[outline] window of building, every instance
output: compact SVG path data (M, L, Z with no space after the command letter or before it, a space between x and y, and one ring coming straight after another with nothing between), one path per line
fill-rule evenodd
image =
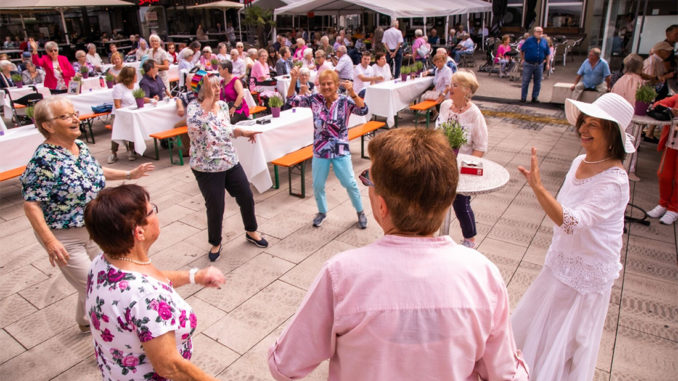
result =
M506 13L504 17L504 26L516 26L520 27L522 24L522 19L524 7L524 0L508 0Z
M547 2L545 13L546 27L582 27L584 9L585 5L585 1L567 0L551 0Z

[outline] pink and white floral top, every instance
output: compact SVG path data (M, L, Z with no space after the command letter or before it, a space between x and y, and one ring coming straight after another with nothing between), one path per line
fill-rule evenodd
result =
M192 345L191 336L197 325L197 319L190 306L173 288L171 284L163 283L152 277L136 272L122 270L109 263L102 254L93 259L88 276L86 304L86 308L89 314L96 359L104 380L164 380L154 370L141 344L158 337L170 331L174 331L178 351L185 359L190 359L192 354Z
M216 113L205 111L196 99L187 106L187 120L188 134L191 143L190 152L190 167L196 171L205 172L221 172L231 169L239 162L237 154L233 145L234 133L234 126L230 124L229 108L227 103L222 101L217 102L219 108Z

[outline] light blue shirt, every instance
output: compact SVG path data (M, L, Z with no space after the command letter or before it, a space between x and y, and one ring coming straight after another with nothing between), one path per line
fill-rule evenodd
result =
M585 60L580 67L577 73L578 75L582 76L582 82L587 89L594 88L598 85L602 83L604 79L611 75L608 63L604 59L600 58L595 67L592 67L588 59Z

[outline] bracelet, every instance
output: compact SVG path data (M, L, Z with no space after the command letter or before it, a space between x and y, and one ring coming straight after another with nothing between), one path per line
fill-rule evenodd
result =
M125 177L127 180L131 180L131 171L127 171Z
M195 277L196 273L200 270L197 268L193 268L189 270L189 280L190 284L196 284Z

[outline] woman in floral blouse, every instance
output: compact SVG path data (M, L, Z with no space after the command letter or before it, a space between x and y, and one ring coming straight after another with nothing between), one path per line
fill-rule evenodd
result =
M206 208L208 223L208 241L212 246L208 254L210 261L214 261L219 257L221 250L222 227L225 204L225 189L234 198L239 206L245 229L247 241L259 247L267 247L268 243L257 231L258 227L254 210L254 202L248 179L238 159L232 140L238 137L245 137L254 143L257 132L244 130L233 126L230 122L228 103L219 100L221 79L217 76L208 75L203 71L198 71L191 81L191 88L198 93L197 99L191 102L187 108L187 124L190 141L190 165L206 203Z
M226 281L223 274L214 267L184 271L162 271L153 266L147 252L159 236L158 207L150 202L148 193L139 185L123 185L103 190L85 209L85 222L87 230L92 238L104 251L93 260L87 279L87 294L86 305L92 326L96 360L104 380L150 380L168 379L215 380L191 363L192 349L191 336L197 325L197 319L191 307L173 288L186 284L198 284L209 287L218 287Z
M39 242L47 251L51 265L58 266L68 281L78 292L78 300L74 318L83 332L89 332L89 320L84 308L87 272L92 258L100 252L99 248L91 241L84 227L84 208L105 185L106 180L138 179L154 168L153 164L145 163L130 171L102 168L91 154L86 144L77 139L80 135L78 115L70 101L60 96L53 96L40 101L35 108L36 126L46 139L36 150L21 178L25 212L34 230Z
M367 222L353 170L349 148L348 133L348 125L350 114L363 115L368 114L368 109L362 98L356 94L350 81L345 81L343 85L350 97L338 94L339 78L335 70L327 70L318 75L319 87L319 93L306 96L295 95L295 88L300 72L298 68L293 68L290 73L291 80L287 95L289 105L294 106L309 107L313 110L314 135L312 168L313 186L318 212L313 221L313 227L319 227L326 217L328 209L325 194L325 185L331 164L337 177L346 189L358 216L358 224L361 229L366 229Z

